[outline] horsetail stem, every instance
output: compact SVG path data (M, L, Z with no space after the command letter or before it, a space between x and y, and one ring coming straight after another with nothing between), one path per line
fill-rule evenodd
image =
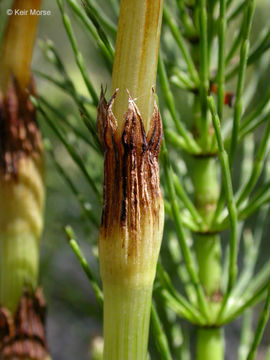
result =
M104 359L119 360L141 360L146 359L151 305L152 289L163 231L164 215L163 199L160 191L158 157L163 133L161 120L152 91L156 75L162 8L162 1L133 1L122 0L120 6L120 15L117 36L116 53L113 74L113 90L117 88L108 104L102 91L99 105L97 122L99 135L104 152L103 210L99 234L99 257L104 296ZM137 101L131 98L137 96Z
M13 6L13 14L9 19L3 41L1 53L0 100L0 204L0 312L1 319L0 332L0 359L28 358L41 360L48 359L48 351L45 336L44 324L46 308L41 289L37 289L39 254L39 242L43 224L43 211L45 191L44 186L43 152L41 138L37 124L35 108L30 101L29 94L36 94L34 82L31 77L30 67L38 20L38 16L30 14L30 9L39 11L41 0L15 0ZM23 16L16 16L16 10L27 10L27 14Z
M31 16L29 15L19 16L15 15L10 16L2 45L0 65L1 70L0 77L0 86L2 91L5 92L9 86L10 78L13 74L22 90L25 89L29 84L31 76L31 65L32 55L38 22L38 16ZM41 0L15 0L13 6L13 12L18 9L27 11L34 10L39 10L41 5Z
M153 1L147 0L122 0L120 4L120 10L117 35L115 55L112 78L112 92L119 88L119 92L113 108L114 113L119 125L123 123L123 116L127 108L128 97L126 89L130 92L132 98L137 98L136 102L140 111L146 131L149 129L149 125L153 110L153 104L152 89L156 81L156 77L161 26L163 4L163 0L157 0ZM118 129L121 130L121 125Z

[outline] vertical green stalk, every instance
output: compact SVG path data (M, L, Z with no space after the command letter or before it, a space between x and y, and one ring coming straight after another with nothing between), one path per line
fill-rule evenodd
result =
M208 47L207 24L207 17L206 0L198 0L199 8L199 17L200 39L200 55L199 59L200 81L200 92L201 114L201 129L200 127L201 142L203 150L206 150L207 144L208 130L207 107L207 96L209 84L209 64Z
M195 250L197 259L199 276L200 281L208 298L209 305L211 308L212 319L215 319L221 299L221 249L220 236L217 234L209 234L207 233L195 234ZM216 159L212 157L208 158L202 158L198 157L193 159L192 175L195 193L195 203L196 207L206 224L210 225L215 212L217 202L219 193L219 189ZM222 360L224 356L223 332L219 329L210 329L198 328L197 353L197 359L202 360L210 360L208 359ZM215 348L215 353L211 353Z
M104 355L104 359L146 359L146 351L148 342L148 338L150 314L149 309L151 305L152 289L150 286L142 287L127 286L111 284L104 285L104 297L105 301L104 314L105 325L104 334L105 340Z
M211 328L207 329L202 329L198 332L197 347L197 360L218 360L224 358L224 336L223 331L218 328Z
M41 290L37 289L38 279L39 243L43 225L43 211L45 192L43 151L40 133L37 125L35 107L30 103L29 94L35 94L35 88L31 75L30 68L38 21L38 16L29 14L32 9L39 10L42 0L15 0L13 6L13 14L9 19L3 40L1 52L0 99L1 112L0 117L0 259L0 305L1 319L0 330L1 358L34 358L40 360L44 360L48 355L44 326L44 301ZM20 16L15 14L17 10L28 10L28 15ZM10 326L14 328L14 332L7 330Z
M0 204L1 208L0 215L1 232L0 239L1 243L0 300L1 304L9 308L13 312L16 308L23 291L23 287L27 284L34 288L37 284L38 268L38 241L42 226L42 211L44 194L42 161L39 155L35 160L28 156L23 156L22 160L18 161L12 142L20 140L11 138L12 132L8 130L11 125L8 110L5 106L9 98L9 93L21 93L23 103L16 105L29 117L31 110L26 108L27 97L26 92L30 84L30 67L37 25L37 16L14 16L9 19L1 51L1 75L0 80L1 92L4 97L3 104L4 110L1 119L1 125L5 131L5 139L1 137L1 155L7 160L1 164L1 199ZM39 9L41 1L25 1L19 0L14 2L14 9ZM17 129L22 131L23 124L20 124L18 119ZM13 75L16 83L12 84ZM27 145L22 143L22 147ZM32 117L34 111L32 108ZM23 151L23 148L18 151Z
M113 98L107 103L102 93L98 110L98 131L104 154L103 210L99 234L99 258L104 297L104 360L146 360L147 348L151 305L152 289L163 231L164 209L160 188L158 159L162 136L162 128L160 116L151 90L155 85L163 1L137 0L121 0L112 83Z
M226 29L226 0L220 0L220 4L219 27L219 32L218 36L219 40L219 44L218 67L218 88L217 92L218 98L218 114L221 120L222 120L223 116L223 109L225 90L224 82L225 76L225 51Z
M153 112L153 104L152 89L155 85L157 68L163 4L163 0L150 1L148 0L121 0L119 18L112 81L112 92L119 88L118 95L114 105L114 115L120 124L127 109L128 98L127 89L130 93L132 98L135 99L144 122L145 129L148 130L148 124Z
M5 92L9 84L12 73L16 78L22 89L24 89L28 86L31 75L31 71L30 67L32 59L32 55L36 34L38 22L38 16L26 15L22 16L14 14L15 9L30 11L32 9L40 10L39 9L41 5L41 0L15 0L13 4L13 14L9 19L2 44L0 64L1 67L0 80L1 91Z
M211 43L208 44L207 30L209 23L207 17L206 4L205 0L198 1L199 15L200 39L200 58L193 49L193 56L197 59L196 63L200 72L200 94L194 98L194 113L198 113L198 104L200 104L200 113L201 125L199 125L198 120L195 115L194 124L198 132L198 136L202 141L202 156L197 156L193 158L191 171L194 188L195 205L205 224L210 228L215 212L219 195L218 167L216 158L213 154L208 154L208 145L211 144L211 131L208 119L208 113L207 96L209 84L209 71L211 55ZM220 307L221 295L221 244L219 234L211 234L206 231L200 233L194 234L194 246L197 259L199 278L202 285L207 296L212 318L214 320ZM218 328L198 328L197 349L197 360L222 360L224 357L224 336L222 330ZM218 94L220 106L218 110L222 111L224 92L224 42L221 42L219 50L219 82ZM224 29L225 5L221 1L220 35L220 40L224 38Z
M248 1L248 6L245 12L245 25L243 33L243 39L241 47L240 54L239 72L237 84L235 105L234 107L234 111L233 128L231 141L230 148L230 165L232 165L236 151L237 144L238 138L243 105L242 102L242 96L244 85L246 69L248 57L249 47L250 46L249 37L250 32L255 8L255 1L253 0Z

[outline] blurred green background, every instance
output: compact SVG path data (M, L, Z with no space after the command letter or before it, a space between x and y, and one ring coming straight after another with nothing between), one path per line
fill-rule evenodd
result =
M75 230L80 244L86 255L87 259L98 276L98 269L95 257L97 238L97 232L94 226L85 218L77 201L66 184L56 170L49 156L47 156L47 196L45 216L45 227L41 247L41 258L40 281L43 285L48 304L48 338L53 360L60 360L89 359L89 349L92 338L102 333L101 322L102 314L96 302L91 288L66 240L63 229L65 225L70 224ZM43 0L43 8L51 11L51 16L41 16L37 42L33 62L33 68L59 78L58 74L45 58L40 45L42 40L51 39L62 58L70 75L80 93L87 96L87 91L80 74L75 64L72 50L66 34L58 8L55 0ZM104 60L98 52L95 43L87 34L78 21L66 6L72 21L80 48L84 56L89 74L96 90L99 91L102 84L110 89L110 75L105 66ZM80 172L63 147L59 143L42 118L39 118L44 138L49 138L53 145L55 156L71 177L79 190L92 205L99 220L100 214L100 208ZM45 97L56 107L61 111L63 117L68 117L70 121L76 123L88 137L88 133L80 118L77 107L70 98L57 88L41 78L36 76L39 93ZM70 141L78 150L87 166L96 179L100 179L102 174L102 158L97 156L71 134L67 134ZM270 9L270 0L257 0L257 7L251 40L254 41L262 28L269 21ZM240 323L236 322L227 328L228 345L227 358L234 359L239 335ZM0 34L3 34L3 28L7 19L6 10L12 6L12 0L0 0ZM266 68L261 75L265 80L260 82L256 96L258 99L269 84L270 69ZM261 262L269 257L269 230L265 232ZM186 99L181 97L181 93L178 89L179 95L178 109L184 118L189 114L185 103ZM104 0L99 2L111 18L116 22L116 16L110 12L108 1ZM249 70L249 76L257 72L258 63ZM270 331L268 329L264 339L264 344L269 343ZM55 122L60 120L54 117ZM266 228L269 229L269 220ZM264 56L269 56L269 52Z

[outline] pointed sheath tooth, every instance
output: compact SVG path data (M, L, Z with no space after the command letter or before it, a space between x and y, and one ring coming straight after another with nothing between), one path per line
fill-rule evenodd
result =
M147 141L151 149L151 153L155 156L158 156L160 152L161 144L163 135L162 124L160 117L160 113L159 113L157 105L155 100L154 105L154 110L152 118L150 122L150 128L148 132Z
M130 97L127 111L125 115L121 132L117 131L117 122L112 111L112 106L116 95L107 103L102 92L98 112L97 120L100 140L103 145L104 155L103 209L99 237L99 250L102 281L147 283L151 285L154 279L156 265L160 247L163 230L164 214L163 201L160 188L158 158L162 137L162 127L161 120L156 104L154 109L149 132L146 134L140 113L134 101Z
M45 360L48 356L48 347L45 334L45 322L46 306L42 292L39 287L34 294L32 291L25 290L23 295L19 303L17 310L13 316L5 307L0 307L0 322L1 326L0 341L0 352L2 360L14 359Z
M18 163L21 158L30 156L33 157L37 156L40 157L42 152L42 146L41 137L36 120L36 112L34 107L29 98L29 94L36 95L34 83L32 79L28 87L28 91L21 90L15 78L12 76L6 94L1 94L0 99L0 150L1 154L0 163L0 170L6 178L16 178L18 174Z

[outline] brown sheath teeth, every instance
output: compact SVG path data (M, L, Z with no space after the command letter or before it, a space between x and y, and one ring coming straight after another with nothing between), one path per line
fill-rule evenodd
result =
M154 109L148 133L146 133L140 113L134 101L129 97L128 109L124 117L124 124L122 129L118 129L118 125L113 113L112 108L115 99L117 95L117 90L108 103L102 90L98 110L97 125L99 137L104 151L104 167L103 200L102 218L100 231L110 234L111 229L116 226L129 232L135 243L140 231L141 224L146 214L152 214L153 218L158 218L159 214L158 204L155 200L161 197L159 174L158 157L160 150L163 133L161 119L156 103L154 105Z
M26 156L34 156L41 153L42 149L41 137L36 120L36 112L34 107L30 100L29 94L36 95L35 85L32 79L27 90L21 90L15 78L13 77L10 82L7 92L4 94L0 93L0 171L8 178L12 177L16 179L18 172L18 163L21 157Z
M25 290L17 309L16 313L12 316L6 308L0 307L0 360L13 360L17 359L42 360L46 359L48 355L48 349L46 341L45 330L46 304L40 287L34 294L29 290Z

